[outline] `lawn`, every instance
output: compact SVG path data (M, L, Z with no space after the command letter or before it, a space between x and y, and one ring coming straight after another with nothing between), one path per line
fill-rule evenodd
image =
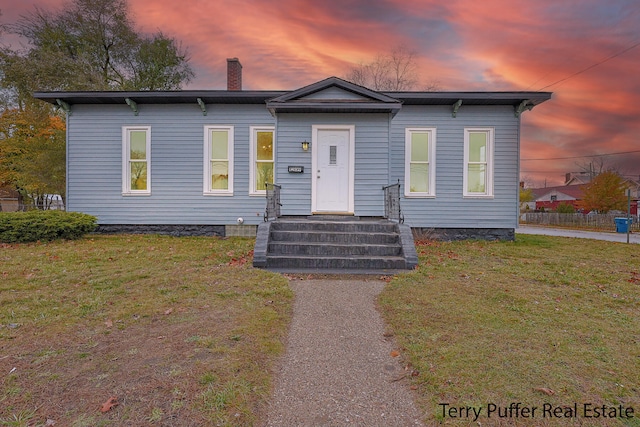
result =
M421 262L417 271L395 277L379 297L381 310L414 375L410 377L428 425L521 425L640 426L640 267L638 246L587 240L517 235L517 242L419 242L417 248Z
M250 425L259 423L270 394L272 366L283 350L293 299L286 277L251 268L253 239L189 238L92 235L80 240L46 243L0 245L0 426L154 426ZM418 242L419 269L392 278L379 298L380 308L409 368L407 372L428 425L523 425L640 426L640 274L638 246L586 240L518 235L516 242ZM620 411L634 408L633 418L618 417Z
M270 393L270 372L275 361L284 349L283 342L291 315L292 295L285 277L251 268L253 239L177 238L158 236L107 236L93 235L80 240L47 243L0 245L0 426L76 426L157 425L161 426L250 425L258 420Z

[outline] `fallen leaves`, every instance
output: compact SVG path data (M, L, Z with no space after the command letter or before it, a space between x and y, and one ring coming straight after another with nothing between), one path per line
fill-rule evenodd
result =
M397 350L393 350L392 352L391 350L390 356L395 358L396 356L397 358L400 354Z
M106 401L106 402L102 404L100 410L102 413L106 413L119 404L117 400L117 397L113 396Z
M535 391L538 391L543 393L549 396L555 395L555 391L548 388L542 387L538 387L540 388L534 388Z
M250 251L246 253L239 256L233 256L236 254L232 251L228 252L227 256L231 257L231 259L228 263L227 265L234 267L239 267L244 265L248 262L253 260L253 250L250 250Z

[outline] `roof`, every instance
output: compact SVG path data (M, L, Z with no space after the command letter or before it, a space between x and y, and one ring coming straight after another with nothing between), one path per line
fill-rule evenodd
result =
M9 200L17 200L21 197L20 196L19 192L12 188L6 187L1 187L0 190L0 199Z
M76 104L125 104L127 98L141 104L168 104L173 103L180 104L197 103L198 97L206 104L262 104L268 100L289 93L285 91L237 91L215 90L186 90L182 91L86 91L34 92L35 98L57 105L57 100L59 99L71 105Z
M384 92L385 94L402 100L404 105L446 105L457 100L462 100L462 106L467 105L508 105L517 106L524 101L529 101L526 105L536 106L551 98L552 92L537 92L515 91L510 91L506 92Z
M586 185L587 184L580 184L576 185L569 185L532 189L533 194L535 199L537 200L550 193L561 193L566 195L572 198L577 200L582 199Z
M78 104L131 104L178 104L200 104L203 109L205 104L266 104L271 112L321 112L325 111L340 112L386 112L397 113L403 105L451 105L454 113L461 107L468 105L506 105L513 106L517 115L551 98L552 92L411 92L407 91L389 92L378 92L335 77L331 77L293 91L242 91L208 90L150 91L69 91L35 92L34 97L54 105L67 106ZM348 98L325 98L314 96L321 92L334 87L348 95Z
M274 114L278 112L389 112L395 114L402 108L402 101L386 95L335 77L331 77L267 101L267 108ZM318 97L316 95L329 89L337 89L325 96Z

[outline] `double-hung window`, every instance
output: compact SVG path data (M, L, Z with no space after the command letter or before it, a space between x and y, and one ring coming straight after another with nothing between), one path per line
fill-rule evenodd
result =
M436 128L407 128L405 132L405 196L410 197L435 197L435 148Z
M204 131L205 135L204 140L204 178L203 193L209 195L233 195L233 153L234 129L230 126L205 126Z
M150 148L151 138L151 128L148 126L130 126L123 127L122 146L122 159L123 163L122 180L122 189L123 195L151 195L151 184L150 180L151 174Z
M493 197L493 158L494 130L491 128L466 128L464 131L464 174L463 195L466 197Z
M274 154L275 150L274 137L274 127L251 127L251 147L250 151L251 157L250 182L250 195L265 195L265 183L274 183Z

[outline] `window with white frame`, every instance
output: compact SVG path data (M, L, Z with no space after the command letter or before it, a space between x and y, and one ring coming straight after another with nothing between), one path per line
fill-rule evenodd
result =
M151 195L151 184L150 180L151 174L150 149L151 135L151 128L148 126L129 126L123 127L122 148L122 158L123 162L122 179L122 190L124 195Z
M250 183L250 194L255 195L265 195L265 183L274 183L274 154L275 150L274 137L274 127L251 127L251 135L250 140L251 147L250 152L251 158Z
M204 186L203 190L204 194L213 195L233 195L233 142L234 138L232 126L205 126L204 149Z
M494 130L491 128L468 128L464 130L464 182L463 195L466 197L489 197L493 196L493 158Z
M410 197L435 197L435 148L436 128L407 128L405 132L405 196Z

